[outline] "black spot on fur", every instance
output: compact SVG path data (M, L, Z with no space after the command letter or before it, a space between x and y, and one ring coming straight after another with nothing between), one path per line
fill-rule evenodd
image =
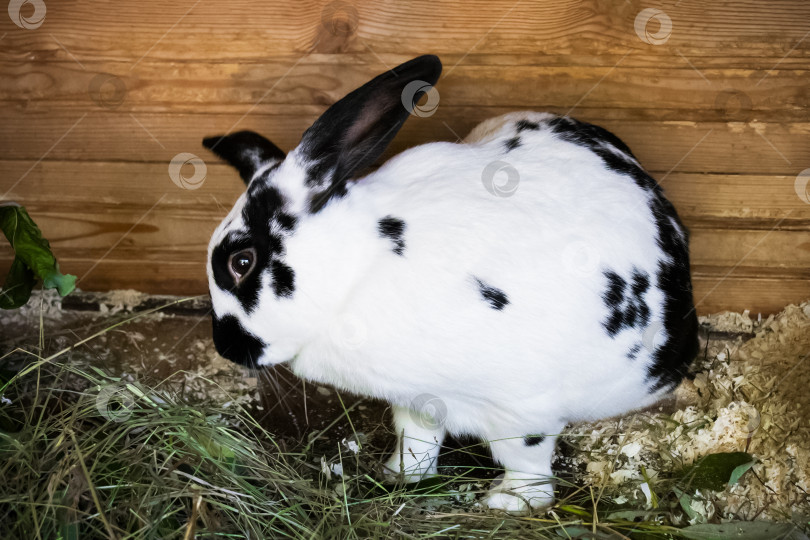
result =
M507 151L510 151L520 146L521 145L521 141L519 137L515 137L510 139L506 140L504 144Z
M525 120L521 120L516 123L517 132L520 133L526 130L538 130L540 126L538 123Z
M635 268L631 275L629 288L626 280L613 271L605 271L604 275L607 280L607 285L602 297L606 307L610 310L607 320L602 323L608 333L612 338L623 329L646 326L649 321L649 308L645 301L644 296L649 288L649 276Z
M664 196L663 191L656 184L655 196L651 202L651 210L658 228L657 244L668 257L659 261L657 276L657 286L664 294L664 311L662 320L667 337L666 341L657 347L653 355L653 363L648 372L652 384L651 391L655 391L665 388L673 389L687 375L690 364L698 354L698 322L693 302L688 243L688 232L680 220L673 206Z
M636 159L627 145L615 135L609 131L599 126L579 121L569 117L559 116L549 121L548 124L556 134L560 135L562 139L588 148L592 150L601 146L608 145L612 146L623 153L634 159Z
M649 307L644 300L643 296L649 288L650 283L648 274L640 272L634 269L632 277L632 290L638 323L645 327L649 321L650 312Z
M297 218L293 215L282 212L277 214L277 221L279 225L283 230L288 232L292 231L295 227L297 223Z
M390 216L378 220L378 232L381 237L390 239L393 243L393 252L398 255L403 255L405 246L405 242L403 237L406 226L405 222L401 219Z
M223 357L236 363L250 367L256 367L265 345L262 341L245 330L234 316L227 315L221 318L213 316L212 320L213 340L218 353Z
M524 442L526 446L536 446L540 444L545 440L545 436L541 435L540 436L534 435L524 436Z
M653 363L648 372L652 392L677 385L683 377L688 376L688 367L697 354L698 346L697 334L698 322L694 308L689 263L688 234L671 203L667 200L659 184L635 162L635 158L628 147L617 137L605 129L566 117L558 117L548 122L552 130L564 140L586 147L600 157L608 168L616 172L630 177L640 188L651 192L650 211L658 229L657 243L665 255L659 262L655 286L664 293L663 324L668 339L653 352ZM637 303L629 312L642 326L647 324L650 315L647 303ZM613 312L606 323L607 332L619 325L625 324L624 313L620 317ZM645 275L643 279L633 278L633 289L646 289L650 284L649 277ZM642 296L634 290L633 294L637 297Z
M626 283L624 279L613 271L606 271L604 274L608 281L608 287L605 293L603 295L603 299L608 306L619 304L623 300Z
M277 297L283 297L287 298L291 297L294 290L294 272L290 267L275 258L271 264L271 269L273 280L273 285L274 292Z
M633 360L635 359L640 351L642 346L640 343L635 343L628 352L626 356L628 359Z
M586 147L600 157L608 168L620 174L628 176L642 189L649 191L652 195L649 209L658 229L657 243L665 255L659 262L655 286L664 293L663 324L668 339L653 352L653 363L648 372L652 392L665 388L672 388L688 375L688 368L698 351L698 320L694 309L689 262L688 234L671 203L667 200L659 184L635 162L635 158L628 147L617 137L605 129L566 117L558 117L548 122L552 130L564 140ZM643 325L648 324L650 313L646 303L635 304L635 318ZM634 280L633 288L644 289L650 285L649 276L642 279ZM619 318L612 313L605 327ZM623 314L620 325L625 323ZM636 297L642 296L634 291Z
M648 374L653 383L651 391L656 391L665 388L674 388L688 373L689 366L698 353L698 323L693 304L688 258L678 263L659 262L658 285L665 295L663 324L667 334L667 340L655 350L653 357L654 362L649 369Z
M504 307L510 303L505 293L501 290L491 286L479 279L474 277L474 279L479 289L479 291L483 299L489 303L492 309L499 310L503 310Z

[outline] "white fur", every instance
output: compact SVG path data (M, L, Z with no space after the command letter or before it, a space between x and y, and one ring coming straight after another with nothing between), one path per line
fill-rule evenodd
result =
M488 506L518 513L553 501L550 462L556 436L567 422L604 418L656 402L661 393L650 393L647 372L653 353L643 347L634 361L625 356L630 347L643 339L639 329L626 329L611 338L602 326L609 314L602 298L605 268L627 275L635 268L650 274L651 286L646 296L651 324L662 318L663 294L654 286L659 260L665 257L656 243L657 229L648 205L649 194L625 177L606 169L600 158L586 149L561 140L546 127L521 133L521 146L506 153L503 141L515 136L513 123L521 118L542 124L551 116L527 111L491 119L474 128L463 144L439 142L412 148L350 186L349 193L311 215L304 213L308 192L303 183L305 162L294 150L272 177L299 218L297 228L285 242L284 261L296 272L294 297L277 299L267 286L255 311L248 317L230 293L218 289L211 278L212 298L216 314L234 313L245 328L270 344L259 363L272 364L287 361L298 376L392 403L401 446L386 464L389 472L413 480L436 473L436 458L444 433L477 435L490 442L494 458L507 466L506 480L488 498ZM483 187L482 172L490 162L501 160L516 168L521 180L511 197L497 197ZM425 394L439 399L447 411L436 429L426 428L406 412ZM377 222L389 214L406 222L404 255L393 255L391 241L378 235ZM510 303L498 312L481 299L473 276L505 292ZM212 249L226 231L240 227L242 198L211 239ZM537 433L548 434L544 443L527 447L522 437Z

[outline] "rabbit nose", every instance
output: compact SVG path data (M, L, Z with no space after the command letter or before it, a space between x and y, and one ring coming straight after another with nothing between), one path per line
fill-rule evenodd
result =
M229 314L218 318L215 314L212 318L213 328L213 339L217 352L223 357L236 363L249 367L258 367L258 361L266 346L262 341L242 327L237 318Z

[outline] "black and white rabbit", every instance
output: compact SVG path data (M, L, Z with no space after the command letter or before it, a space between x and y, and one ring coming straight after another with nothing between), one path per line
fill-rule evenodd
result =
M445 433L474 435L488 441L494 459L506 467L503 479L484 501L489 507L519 514L554 502L550 463L557 435L568 422L605 418L652 404L680 382L697 351L697 320L692 301L687 231L655 180L646 173L625 144L604 129L566 117L536 112L512 113L483 122L461 143L435 142L411 148L364 175L399 130L423 92L437 81L442 65L436 56L421 56L380 75L334 104L305 132L299 145L287 155L269 141L251 131L204 139L204 145L237 168L248 187L211 238L207 268L213 305L213 337L220 355L243 364L262 366L286 362L300 377L391 402L400 443L385 467L411 482L436 473L437 458Z

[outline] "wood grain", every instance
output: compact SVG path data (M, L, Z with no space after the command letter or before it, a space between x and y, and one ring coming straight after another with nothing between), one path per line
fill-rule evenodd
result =
M38 30L23 30L3 15L0 24L0 193L25 204L50 238L64 269L81 276L80 287L92 290L126 287L161 293L194 294L205 291L204 262L208 236L243 188L235 173L200 147L201 137L248 128L263 133L287 151L296 146L301 134L329 105L376 74L426 51L440 54L446 68L438 84L441 102L434 116L410 119L384 157L432 140L454 141L485 118L520 109L547 110L600 124L620 136L661 183L691 230L695 298L701 313L733 308L768 313L810 297L810 206L796 190L797 174L810 167L810 72L809 3L799 0L654 3L646 0L468 1L451 0L380 2L305 0L296 3L235 0L226 5L192 0L101 3L79 0L49 3L45 21ZM168 162L181 151L197 154L207 163L207 179L198 190L182 190L168 179ZM672 33L663 45L647 44L636 34L635 19L644 7L662 9L672 21ZM10 263L9 247L0 243L0 272Z
M38 204L47 209L61 208L66 211L99 212L125 207L144 212L165 193L168 203L185 206L212 205L223 209L230 206L245 187L234 170L213 156L198 152L206 163L207 177L198 190L183 190L172 183L168 173L168 159L163 162L124 162L32 160L0 161L0 193L4 193L14 186L7 196L30 205ZM777 225L783 229L808 230L810 226L810 204L805 203L795 191L795 176L685 173L659 174L659 181L682 216L690 226L703 224L716 229L728 228L768 229Z
M36 160L48 152L47 158L53 160L167 162L179 152L193 152L205 158L201 137L244 129L260 132L288 151L297 145L304 130L317 118L319 110L278 106L273 114L244 114L174 113L129 113L122 111L95 111L83 116L77 112L61 111L35 113L8 109L4 115L15 130L0 130L0 145L5 160ZM594 122L612 131L627 143L646 168L660 177L669 172L691 172L760 175L794 175L810 163L810 123L740 122L640 121L604 117L598 113L608 110L578 109L574 115L584 121ZM415 145L438 140L455 141L487 117L516 110L508 107L488 108L453 107L442 103L432 117L410 119L391 145L386 158ZM50 149L61 135L70 132L63 142ZM126 133L126 145L121 142L122 133Z
M57 108L82 113L114 108L124 112L248 113L264 114L279 110L278 105L311 106L316 113L390 66L370 56L352 65L341 64L342 59L313 60L307 57L249 63L142 61L134 72L128 63L92 62L21 63L0 61L0 104L28 112L47 112ZM687 64L632 67L611 64L602 66L491 65L481 66L461 64L450 73L449 68L437 84L442 103L455 107L508 106L513 110L526 108L566 113L577 107L621 111L624 119L661 119L687 121L763 121L798 122L810 120L810 113L805 106L810 94L805 70L780 70L777 74L765 67L756 70L733 68L707 70L705 74Z
M125 1L103 4L90 0L78 0L62 5L49 5L44 32L23 32L3 16L0 31L12 33L2 54L15 61L71 59L49 34L53 34L79 60L111 59L133 62L144 56L159 60L232 59L261 61L272 55L313 50L325 53L366 54L370 49L379 55L413 56L427 52L458 56L473 53L495 55L524 55L538 63L579 61L602 66L605 55L622 55L629 49L641 51L647 57L664 56L677 50L691 59L726 66L736 64L772 66L806 34L810 8L803 0L687 2L663 5L650 1L565 0L550 2L471 0L461 3L454 0L378 2L342 2L303 0L295 2L232 0L224 10L222 4L187 0L171 3L148 1ZM640 41L634 32L635 15L647 7L663 8L673 23L672 35L666 43L655 48ZM785 61L788 69L809 56L810 44L802 41ZM330 22L351 21L351 25L336 25L354 31L332 32Z

